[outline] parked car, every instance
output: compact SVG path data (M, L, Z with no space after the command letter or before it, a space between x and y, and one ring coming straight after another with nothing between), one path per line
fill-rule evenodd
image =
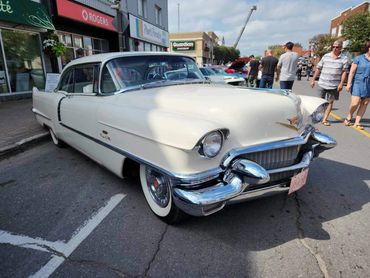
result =
M201 71L204 76L208 78L213 82L218 83L225 83L231 85L245 85L246 83L245 79L240 75L238 74L229 74L220 72L216 72L213 68L209 67L204 67L199 69L201 70Z
M227 84L234 85L239 85L237 86L245 85L246 83L246 81L242 74L238 73L226 73L224 69L225 68L215 67L209 67L207 68L211 70L218 75L223 76L224 79Z
M327 103L320 98L294 95L290 91L259 89L212 84L205 80L192 57L180 54L144 52L119 52L94 55L73 60L64 68L57 88L51 93L33 90L33 111L39 123L50 130L52 140L58 147L67 144L104 166L117 175L123 177L138 173L145 198L151 210L160 218L169 223L176 223L185 214L204 216L217 212L229 204L284 191L291 193L297 190L305 184L310 162L322 152L335 146L335 140L315 129L314 124L321 121Z

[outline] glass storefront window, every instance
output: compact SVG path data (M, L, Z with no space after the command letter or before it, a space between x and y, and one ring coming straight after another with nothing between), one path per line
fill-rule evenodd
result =
M92 51L92 38L90 37L83 37L83 41L85 50L87 51L87 55L91 55L93 54Z
M81 36L73 36L74 43L74 47L77 48L83 48L82 36L81 38Z
M1 31L5 56L7 65L10 84L12 92L31 91L33 86L37 87L39 89L43 89L45 85L43 65L41 58L41 48L39 36L38 34L15 30L2 29Z
M8 93L9 91L6 75L6 71L5 64L3 58L2 48L0 46L0 94L3 93Z

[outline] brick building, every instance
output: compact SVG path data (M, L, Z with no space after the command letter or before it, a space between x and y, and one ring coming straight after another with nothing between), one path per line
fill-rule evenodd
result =
M194 58L199 66L203 66L205 64L214 64L214 55L213 53L214 49L218 44L219 39L214 32L181 32L179 33L170 33L169 37L170 39L170 43L169 52L177 52L186 54Z
M351 7L341 12L341 14L331 20L330 31L331 36L334 37L340 37L342 34L342 28L344 20L354 15L365 12L370 12L370 5L369 1L366 1L354 7Z

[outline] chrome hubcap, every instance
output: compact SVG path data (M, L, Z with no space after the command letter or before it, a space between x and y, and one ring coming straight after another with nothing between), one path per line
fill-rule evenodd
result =
M169 202L170 198L170 183L168 179L163 175L157 172L152 169L146 169L146 176L147 186L149 190L150 194L152 198L159 206L163 208L167 206Z

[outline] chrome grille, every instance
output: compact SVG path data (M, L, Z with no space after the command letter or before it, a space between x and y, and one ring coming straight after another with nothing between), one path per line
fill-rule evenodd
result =
M290 147L282 148L253 153L250 153L241 155L242 158L248 159L257 163L266 169L266 170L280 168L289 166L294 164L298 154L300 146L292 146Z
M280 168L290 166L295 164L301 145L293 146L283 148L275 149L253 153L249 153L241 155L241 157L255 162L262 166L267 170ZM270 182L272 182L283 179L293 176L294 171L285 172L273 174L270 175Z

